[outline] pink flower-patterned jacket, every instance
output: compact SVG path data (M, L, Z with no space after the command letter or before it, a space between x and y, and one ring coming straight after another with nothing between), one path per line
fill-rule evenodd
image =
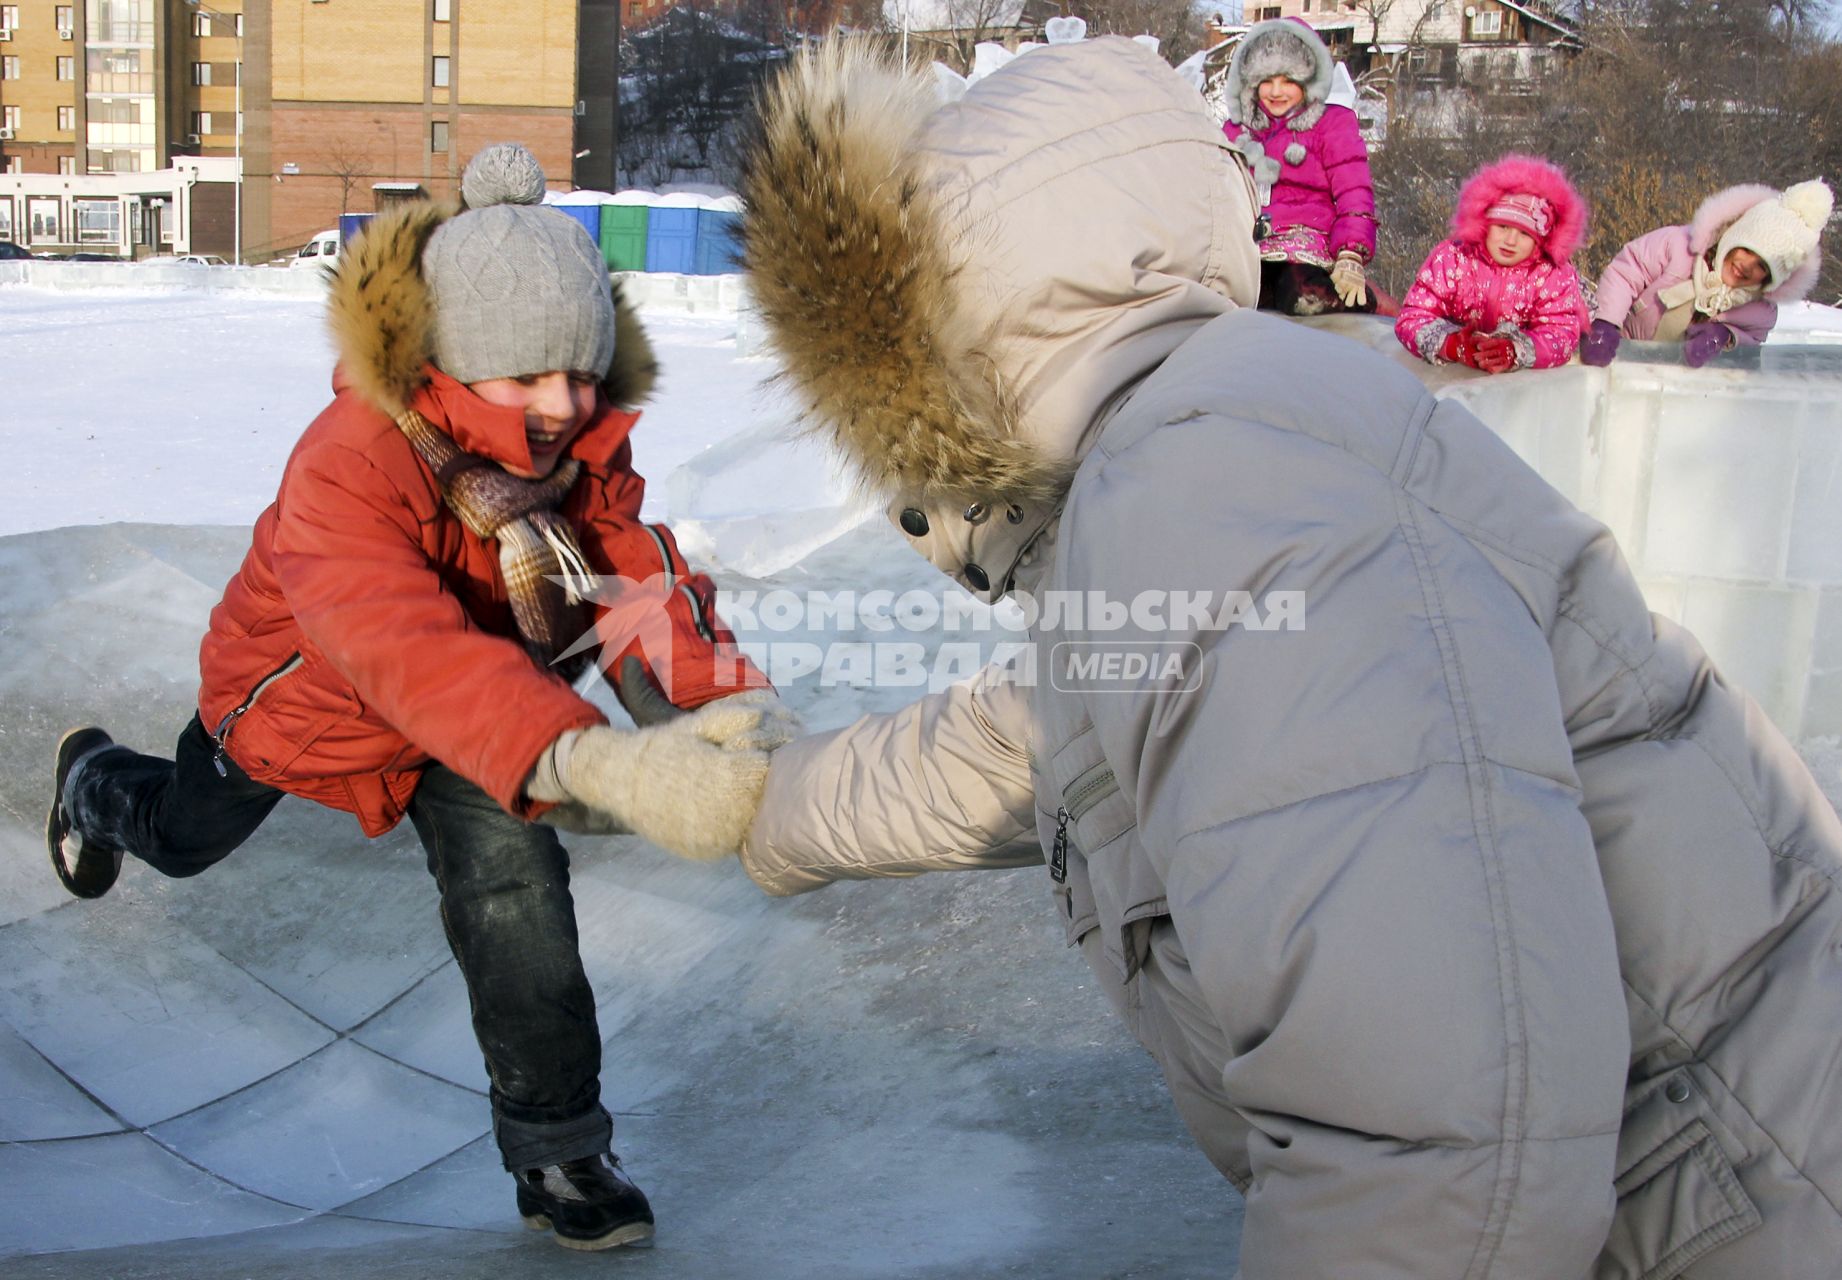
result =
M1405 346L1428 361L1440 364L1446 336L1465 328L1508 335L1515 345L1518 368L1547 368L1566 363L1576 351L1589 318L1579 278L1572 265L1552 263L1538 253L1514 267L1502 267L1488 259L1482 247L1453 238L1439 244L1425 262L1401 304L1395 332Z

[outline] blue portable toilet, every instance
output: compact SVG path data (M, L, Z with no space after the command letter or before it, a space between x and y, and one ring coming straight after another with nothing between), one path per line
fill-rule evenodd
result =
M349 246L375 216L373 213L341 213L338 223L341 246Z
M732 196L711 201L709 205L699 211L699 217L693 269L697 275L732 274L741 272L741 216L739 199Z
M704 197L685 194L662 196L651 208L648 222L646 272L690 274L694 272L698 222Z
M549 206L573 218L583 226L598 247L600 242L601 195L597 194L593 203L553 203Z

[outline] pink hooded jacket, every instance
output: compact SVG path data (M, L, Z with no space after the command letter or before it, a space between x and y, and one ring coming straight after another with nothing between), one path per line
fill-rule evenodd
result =
M1432 363L1443 363L1442 349L1448 336L1465 329L1508 336L1514 342L1518 368L1547 368L1565 363L1576 350L1589 319L1581 283L1569 259L1584 238L1588 215L1587 204L1557 167L1533 156L1509 155L1480 170L1462 188L1453 222L1454 236L1433 249L1401 303L1395 334L1409 350ZM1553 225L1535 253L1514 267L1499 266L1485 250L1486 213L1502 196L1514 193L1535 194L1553 208Z
M1646 341L1656 335L1665 309L1656 295L1691 278L1696 258L1718 244L1725 230L1755 204L1778 197L1779 192L1768 186L1749 184L1724 189L1704 200L1687 226L1670 226L1651 231L1625 244L1599 279L1595 317L1618 325L1626 337ZM1813 254L1795 271L1760 298L1712 317L1731 328L1739 345L1759 345L1776 324L1778 304L1804 299L1814 287L1821 265L1820 255Z

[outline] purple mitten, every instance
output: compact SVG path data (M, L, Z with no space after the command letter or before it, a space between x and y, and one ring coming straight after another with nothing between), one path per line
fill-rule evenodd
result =
M1683 355L1685 363L1692 368L1700 368L1733 343L1733 333L1728 326L1717 321L1704 321L1689 325L1683 343Z
M1582 362L1587 365L1601 367L1609 365L1615 356L1621 341L1620 327L1606 320L1594 320L1581 346L1580 353Z

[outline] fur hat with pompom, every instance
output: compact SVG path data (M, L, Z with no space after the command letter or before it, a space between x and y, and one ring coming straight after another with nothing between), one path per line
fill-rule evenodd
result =
M1734 248L1745 248L1756 254L1769 268L1771 285L1787 282L1817 251L1822 231L1833 211L1833 193L1821 179L1796 184L1775 198L1760 201L1735 220L1720 238L1717 261L1722 261Z
M469 162L461 183L467 209L436 228L420 258L432 305L431 340L433 363L462 383L559 371L603 374L609 369L615 351L615 311L610 278L600 251L583 226L565 213L540 205L546 188L543 171L530 150L510 142L486 147Z

